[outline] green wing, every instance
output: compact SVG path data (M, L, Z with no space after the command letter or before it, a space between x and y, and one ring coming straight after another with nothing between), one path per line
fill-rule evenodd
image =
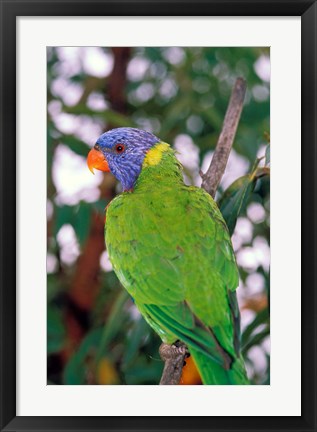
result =
M139 192L122 194L113 201L107 210L106 241L110 259L121 282L134 299L144 317L164 341L171 343L179 338L197 350L202 352L226 368L230 365L230 358L236 355L235 347L234 322L232 311L235 307L229 293L235 290L238 285L238 274L229 234L226 225L216 204L206 192L198 188L184 186L178 189L155 190L150 194Z

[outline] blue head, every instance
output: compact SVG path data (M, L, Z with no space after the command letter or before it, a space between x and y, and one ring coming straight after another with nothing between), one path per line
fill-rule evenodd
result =
M94 149L102 153L111 172L121 183L124 191L133 189L135 183L141 171L144 158L148 150L160 141L157 137L150 133L139 129L126 127L122 128L113 129L101 135L96 142ZM101 168L95 165L96 168Z

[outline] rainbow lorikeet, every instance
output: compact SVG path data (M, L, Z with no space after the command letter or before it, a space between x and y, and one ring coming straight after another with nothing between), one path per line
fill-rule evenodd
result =
M107 250L115 272L122 284L132 297L141 314L166 344L172 344L179 340L185 343L195 362L204 384L249 384L239 346L240 334L239 310L235 293L239 280L238 271L227 226L214 200L203 189L185 185L183 181L182 168L171 147L149 132L132 128L118 128L109 131L100 136L88 156L87 161L89 167L111 172L122 183L123 193L114 198L107 208L105 233Z

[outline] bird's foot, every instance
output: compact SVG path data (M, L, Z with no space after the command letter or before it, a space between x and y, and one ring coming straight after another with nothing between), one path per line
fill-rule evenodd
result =
M159 351L161 357L165 364L162 377L160 383L162 385L175 385L179 384L182 372L182 369L185 364L185 358L189 356L189 352L185 344L179 341L171 345L165 343L161 344Z
M190 354L186 346L186 345L179 341L178 341L173 344L172 345L164 343L162 343L159 349L159 352L162 359L164 361L172 359L176 359L179 357L187 358Z

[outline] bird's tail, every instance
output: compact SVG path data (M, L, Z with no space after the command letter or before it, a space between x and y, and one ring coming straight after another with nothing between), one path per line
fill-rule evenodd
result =
M211 360L208 356L199 351L190 348L190 352L196 365L202 380L203 384L208 385L246 385L250 384L248 380L244 363L242 357L234 359L231 365L230 369L226 370L220 365Z

